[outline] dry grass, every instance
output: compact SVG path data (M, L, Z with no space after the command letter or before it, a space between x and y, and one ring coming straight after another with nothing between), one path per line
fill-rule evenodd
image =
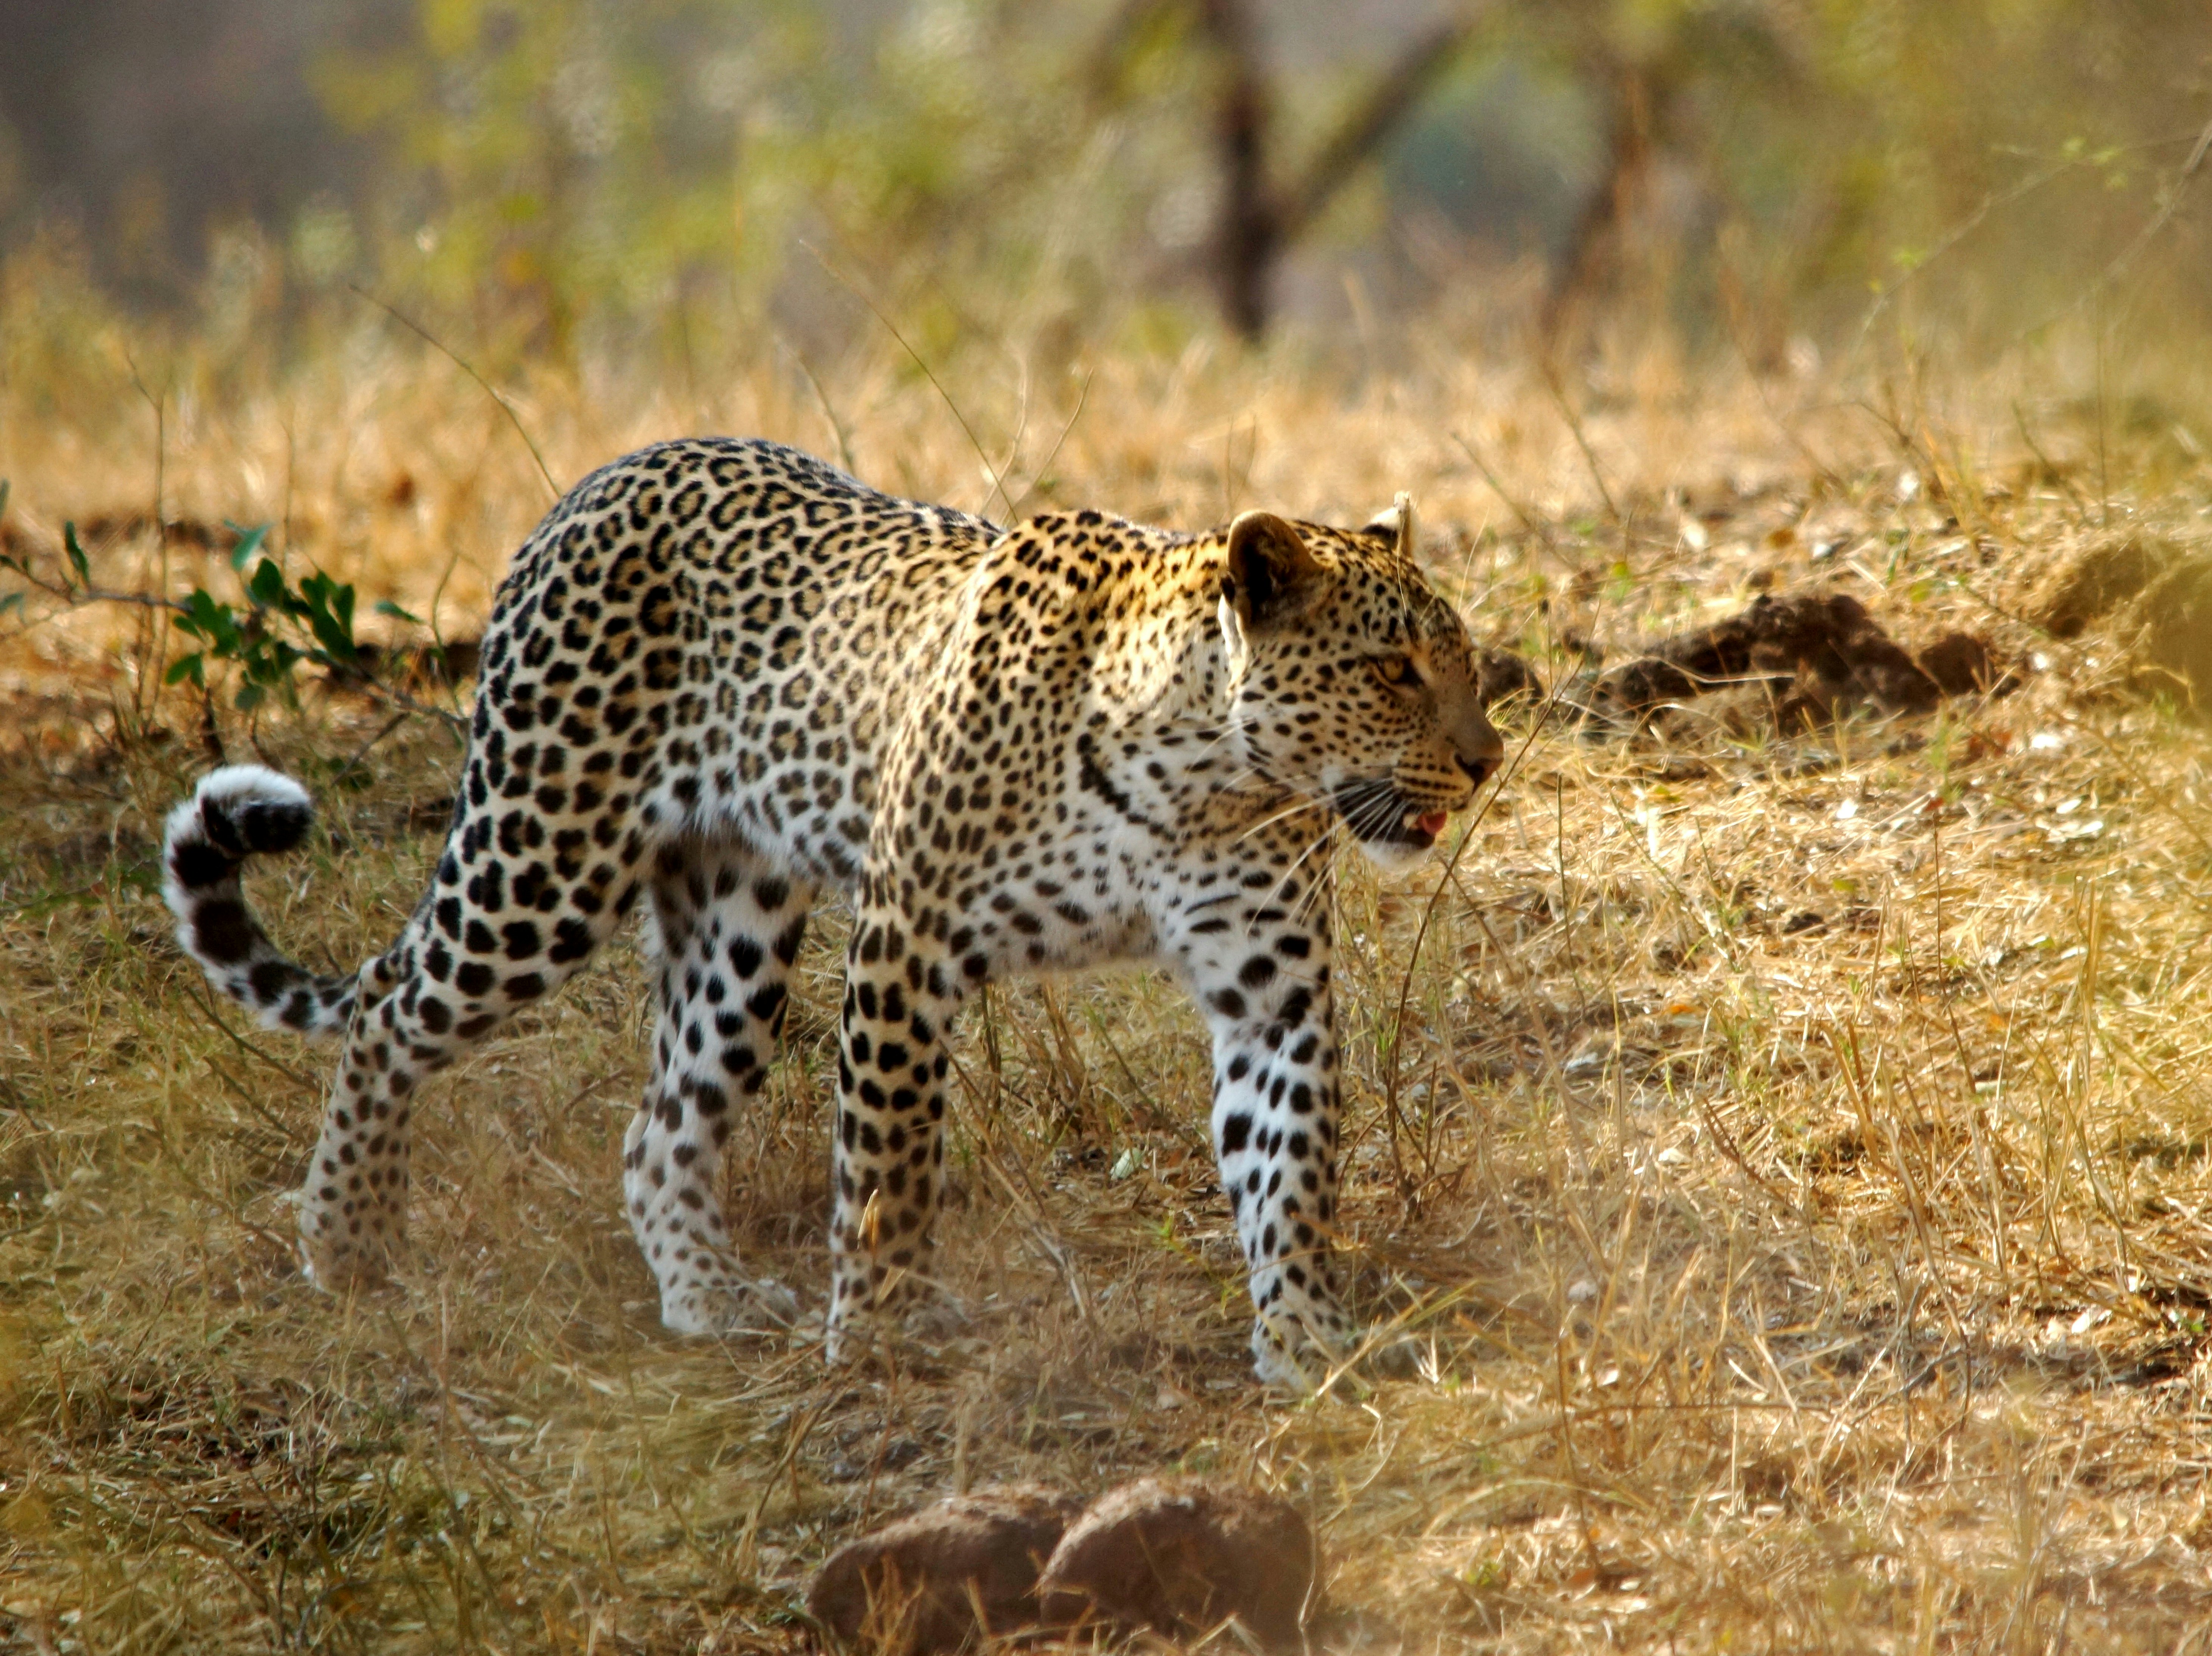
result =
M0 1647L40 1650L742 1650L799 1646L804 1580L839 1540L957 1484L1029 1476L1080 1489L1168 1467L1258 1479L1307 1503L1334 1562L1334 1644L1353 1649L2176 1649L2212 1623L2204 1445L2212 1232L2207 1230L2212 790L2200 734L2118 691L2127 641L2095 630L2061 645L2011 618L2045 563L2138 526L2202 542L2212 472L2087 424L2029 422L2046 465L1997 421L1915 405L1889 429L1808 388L1711 388L1658 364L1615 378L1582 428L1602 483L1541 386L1436 341L1372 373L1210 357L1118 360L1029 395L1003 363L969 363L954 384L1016 500L1091 500L1163 521L1208 521L1255 501L1343 519L1411 487L1478 630L1559 671L1572 638L1626 642L1802 581L1850 590L1907 640L1964 624L2044 664L2016 696L1807 736L1683 722L1666 743L1536 732L1451 862L1390 885L1346 867L1342 1020L1351 1071L1346 1232L1364 1299L1419 1336L1430 1372L1317 1403L1265 1398L1247 1379L1242 1283L1202 1133L1207 1062L1200 1026L1163 979L1133 974L998 991L966 1021L944 1269L971 1321L886 1372L828 1375L807 1343L669 1339L615 1200L618 1135L642 1081L643 989L627 945L434 1087L420 1114L414 1264L390 1291L335 1304L297 1278L287 1207L320 1096L315 1058L211 1012L152 891L155 825L198 763L191 704L154 697L127 618L51 618L8 647L13 731L0 751ZM289 522L289 550L467 631L546 490L504 417L448 365L362 345L282 385L216 403L183 366L164 399L163 515ZM459 757L435 728L408 724L368 751L368 779L331 780L381 717L315 695L301 715L227 733L309 778L328 813L311 853L258 878L273 930L311 959L359 959L414 903ZM825 914L806 957L786 1062L731 1154L735 1224L763 1267L819 1295L839 921ZM520 409L557 477L677 429L754 429L835 454L839 441L805 375L770 360L682 400L622 384L527 388ZM127 390L42 423L16 379L0 451L24 537L148 506L154 411ZM872 481L975 507L994 489L930 387L887 358L835 375L825 397ZM155 579L164 550L127 531L94 551L111 585ZM206 576L204 556L169 545L173 583Z

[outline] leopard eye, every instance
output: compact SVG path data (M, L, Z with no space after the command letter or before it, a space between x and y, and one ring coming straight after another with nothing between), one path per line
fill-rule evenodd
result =
M1372 658L1371 665L1377 677L1386 685L1395 689L1407 690L1418 688L1423 681L1419 670L1408 657L1400 654Z

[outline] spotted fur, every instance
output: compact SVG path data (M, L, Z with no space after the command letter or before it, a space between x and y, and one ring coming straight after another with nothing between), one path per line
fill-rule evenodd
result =
M344 1042L301 1209L308 1271L330 1288L380 1278L403 1239L412 1097L420 1081L574 973L635 907L642 907L659 1004L650 1082L625 1137L623 1196L672 1330L710 1332L789 1313L790 1296L744 1275L722 1216L716 1173L734 1112L768 1074L809 908L825 890L844 894L854 911L840 1025L830 1321L833 1356L869 1313L922 1275L943 1178L948 1029L965 995L1004 975L1114 960L1156 960L1182 978L1211 1025L1216 1056L1212 1130L1250 1278L1256 1370L1267 1381L1303 1385L1353 1337L1332 1257L1340 1085L1331 1010L1331 829L1389 863L1421 855L1499 758L1462 625L1416 568L1407 503L1356 532L1248 512L1224 530L1184 536L1083 510L1012 527L880 495L803 454L762 441L685 441L652 447L594 473L556 507L516 557L489 625L455 819L427 893L392 945L346 978L319 978L279 955L241 898L245 859L295 845L309 824L305 792L258 766L216 770L168 821L166 887L183 943L222 991L271 1025Z

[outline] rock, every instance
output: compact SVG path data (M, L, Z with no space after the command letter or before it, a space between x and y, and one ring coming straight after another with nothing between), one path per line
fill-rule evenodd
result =
M1125 1629L1149 1629L1167 1636L1200 1635L1233 1616L1268 1647L1296 1646L1317 1575L1317 1549L1311 1530L1297 1507L1281 1497L1243 1487L1188 1478L1147 1478L1115 1489L1096 1501L1062 1537L1037 1586L1044 1618L1052 1625L1103 1623Z
M808 1610L840 1644L878 1656L923 1656L958 1650L984 1636L1037 1625L1041 1620L1036 1590L1041 1568L1082 1507L1079 1499L1047 1488L1018 1483L947 1498L842 1548L826 1562L808 1595Z

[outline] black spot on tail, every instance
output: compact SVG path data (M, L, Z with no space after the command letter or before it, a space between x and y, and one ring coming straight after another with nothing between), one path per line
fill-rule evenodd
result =
M310 810L296 802L251 800L226 807L216 798L203 801L201 814L210 841L234 861L252 854L276 854L294 849L303 838L313 818Z
M289 961L271 959L258 962L248 973L248 982L257 1001L264 1006L273 1005L285 998L302 976L300 970Z
M232 965L245 960L252 953L255 939L254 927L243 906L234 900L218 900L204 904L192 916L194 936L199 950L208 959L222 965Z
M236 866L234 861L205 842L191 841L175 846L170 857L170 870L180 886L187 890L195 890L218 884L231 876Z

